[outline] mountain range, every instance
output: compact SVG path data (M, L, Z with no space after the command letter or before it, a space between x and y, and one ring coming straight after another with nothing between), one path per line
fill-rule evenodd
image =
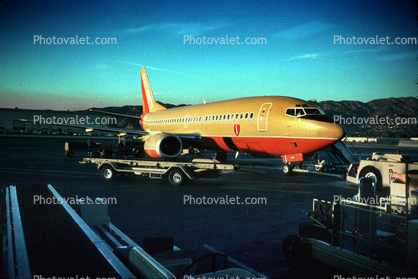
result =
M327 114L331 116L336 122L342 124L345 128L348 136L390 137L404 137L418 136L418 98L412 97L402 97L398 98L390 98L373 100L366 103L358 101L322 101L316 104ZM100 110L124 114L140 116L142 113L142 106L125 106L121 107L116 107L94 108ZM132 129L141 129L138 121L134 119L118 117L118 127ZM177 105L161 103L165 107L169 108L181 106L186 106L185 104Z

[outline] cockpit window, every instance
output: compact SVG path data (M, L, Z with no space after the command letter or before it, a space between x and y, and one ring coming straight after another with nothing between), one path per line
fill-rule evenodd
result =
M297 108L296 111L296 116L299 117L303 116L305 113L303 109Z
M319 109L317 108L301 108L300 106L295 108L287 108L285 114L290 116L297 117L301 117L307 115L321 115L325 114Z
M295 116L295 109L291 108L289 108L286 110L286 114L291 116Z
M304 109L306 114L309 115L319 115L322 113L318 110L320 109L314 108L306 108Z

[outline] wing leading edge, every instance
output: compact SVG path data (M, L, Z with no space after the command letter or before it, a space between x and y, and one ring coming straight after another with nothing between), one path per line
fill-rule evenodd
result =
M134 135L146 135L149 133L147 132L138 130L126 129L107 127L88 125L82 125L64 124L52 123L48 123L48 125L52 125L68 127L85 129L89 132L94 130L111 132L118 133L124 133ZM39 122L37 122L32 120L24 119L20 119L20 121L33 123L35 124Z

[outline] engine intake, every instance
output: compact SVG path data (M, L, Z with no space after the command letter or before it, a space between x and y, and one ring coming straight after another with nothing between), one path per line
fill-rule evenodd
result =
M159 133L152 136L145 141L144 148L145 153L151 157L158 158L168 158L170 159L178 157L181 153L183 149L182 145L182 141L176 135L163 133Z

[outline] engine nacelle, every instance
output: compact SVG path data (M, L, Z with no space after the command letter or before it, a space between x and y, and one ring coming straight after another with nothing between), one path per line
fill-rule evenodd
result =
M183 149L182 145L182 141L176 135L164 133L159 133L152 136L145 141L144 145L144 149L145 153L151 157L158 158L170 158L170 159L178 157L181 153Z

